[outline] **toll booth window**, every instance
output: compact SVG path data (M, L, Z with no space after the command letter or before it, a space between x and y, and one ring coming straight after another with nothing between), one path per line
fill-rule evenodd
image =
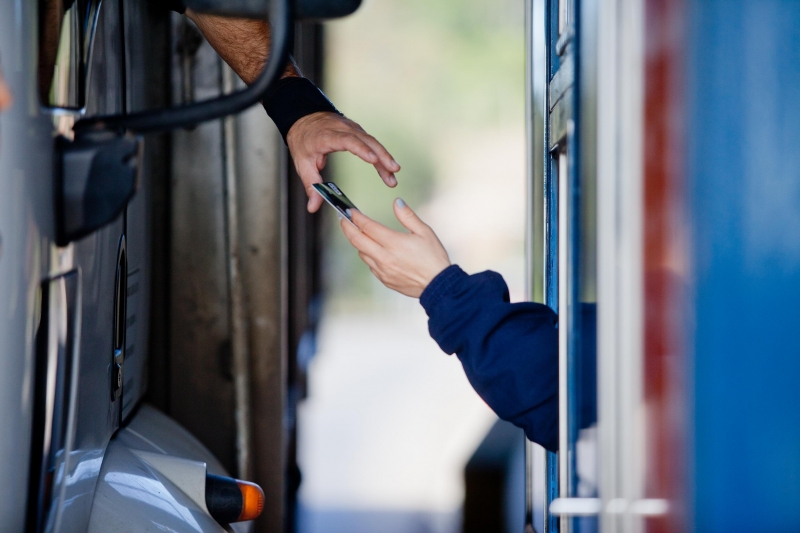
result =
M39 29L38 86L41 103L47 107L79 110L85 106L91 53L98 17L100 4L99 0L39 0Z

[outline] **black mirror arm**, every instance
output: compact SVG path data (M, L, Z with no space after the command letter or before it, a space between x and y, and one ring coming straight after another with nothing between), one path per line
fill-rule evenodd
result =
M293 0L274 0L270 2L269 17L272 38L269 57L261 74L249 87L239 91L206 101L170 108L144 111L130 114L94 117L80 120L74 126L75 133L79 134L97 130L128 131L135 133L148 133L171 130L191 126L240 112L259 102L275 82L279 81L285 69L289 54L293 36Z

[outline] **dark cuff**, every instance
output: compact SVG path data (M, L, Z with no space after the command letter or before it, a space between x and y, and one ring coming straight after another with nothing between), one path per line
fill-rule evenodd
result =
M167 8L178 13L183 14L185 11L186 7L181 0L167 0L166 5Z
M300 77L287 77L278 81L268 92L263 101L264 108L278 128L285 142L289 131L296 122L305 116L319 112L330 112L342 115L317 87L308 79Z
M429 284L420 296L420 302L428 315L430 316L434 308L442 298L450 294L455 284L459 281L470 277L457 265L451 265L436 276Z

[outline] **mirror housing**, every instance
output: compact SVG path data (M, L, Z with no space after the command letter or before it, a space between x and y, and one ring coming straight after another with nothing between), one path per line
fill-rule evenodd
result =
M185 5L194 11L204 13L210 13L229 16L249 18L262 18L269 8L269 0L184 0ZM356 11L361 4L361 0L293 0L296 20L320 20L338 18L349 15Z
M340 18L347 16L355 12L360 6L362 0L295 0L295 12L297 20L320 20Z
M117 135L112 132L100 132L71 141L61 136L56 141L60 162L56 190L56 241L59 246L64 246L93 232L115 220L123 211L137 190L143 146L141 137L130 135Z
M57 242L62 245L82 237L109 223L116 218L136 192L139 163L141 156L141 134L187 127L240 112L258 102L283 73L293 40L294 12L306 19L334 18L349 15L360 6L362 0L184 0L186 6L199 12L216 13L242 17L263 18L268 16L272 29L272 49L262 72L248 88L205 101L172 108L141 111L123 115L94 116L81 119L74 125L75 141L59 139L61 167L56 210Z
M194 11L200 13L207 13L235 17L263 19L266 12L268 12L269 0L183 0L184 5Z
M297 4L305 17L342 16L352 13L360 4L361 0L184 0L189 8L210 12L244 15L254 9L258 3L269 8L262 14L269 20L272 31L272 46L266 65L257 79L247 88L206 101L171 108L141 111L123 115L95 116L79 120L73 127L76 137L94 131L127 131L138 134L172 130L183 127L191 127L200 123L237 113L259 102L284 71L293 41L294 18L293 13Z

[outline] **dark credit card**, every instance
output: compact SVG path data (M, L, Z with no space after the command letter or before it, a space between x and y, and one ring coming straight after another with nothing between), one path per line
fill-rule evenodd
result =
M353 203L339 188L334 182L326 182L321 184L313 184L314 188L323 198L329 204L338 212L340 216L345 218L353 224L352 217L347 212L348 209L357 209Z

